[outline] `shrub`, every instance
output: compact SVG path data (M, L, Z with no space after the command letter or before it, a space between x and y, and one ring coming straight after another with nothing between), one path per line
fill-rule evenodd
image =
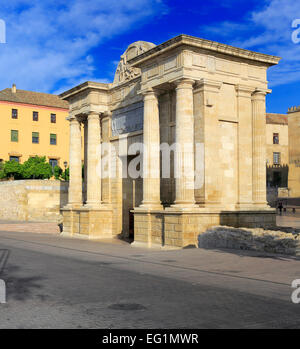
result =
M37 156L35 157L30 158L26 161L25 161L21 168L21 172L24 179L48 179L52 177L53 175L52 168L50 164L46 162L46 157L41 157Z
M22 173L22 165L18 163L19 162L12 160L14 161L9 161L5 162L3 169L3 173L4 177L2 178L10 178L17 179L21 179L23 178Z

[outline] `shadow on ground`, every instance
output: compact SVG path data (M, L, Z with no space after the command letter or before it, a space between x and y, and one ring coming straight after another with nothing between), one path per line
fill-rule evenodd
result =
M6 287L7 299L25 300L31 298L34 290L43 289L40 281L44 279L44 277L38 276L24 277L18 276L22 271L20 267L13 265L8 262L10 254L10 250L6 249L0 249L0 278L5 281Z

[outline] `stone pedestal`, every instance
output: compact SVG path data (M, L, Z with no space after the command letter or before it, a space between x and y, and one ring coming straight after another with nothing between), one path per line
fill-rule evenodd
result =
M62 236L83 238L84 239L94 239L113 238L113 225L112 208L103 206L98 209L94 209L83 207L77 209L67 208L62 209L63 219L63 231Z
M270 228L276 226L276 212L274 209L258 210L251 210L223 211L210 208L195 208L190 210L186 209L173 210L156 210L148 211L144 210L134 211L135 241L134 246L157 248L182 248L190 246L198 247L198 236L203 233L212 226L223 225L235 227L249 227L247 228L261 227Z

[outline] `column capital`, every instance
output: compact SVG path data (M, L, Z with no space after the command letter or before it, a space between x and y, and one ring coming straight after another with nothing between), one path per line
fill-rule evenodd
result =
M181 78L174 81L172 82L176 85L176 89L181 88L179 89L185 88L189 89L193 88L194 83L195 85L195 80L188 78Z
M273 91L269 89L262 89L256 88L254 92L252 94L253 99L259 99L263 97L263 99L266 95L271 93Z
M219 81L217 81L206 79L202 79L196 82L196 84L195 89L199 91L215 92L219 92L220 89L223 83Z
M102 113L102 116L105 117L111 117L112 115L112 111L106 111Z
M143 95L144 99L147 98L157 98L158 94L158 90L157 92L156 90L152 88L147 88L149 89L140 92L141 95Z
M237 97L242 97L251 98L251 95L255 92L255 88L254 88L250 86L238 84L234 86L237 93Z
M92 111L93 112L89 112L87 115L87 119L89 120L100 119L100 114L96 112Z
M66 121L67 120L70 122L76 121L79 122L78 118L74 115L70 115L66 117Z

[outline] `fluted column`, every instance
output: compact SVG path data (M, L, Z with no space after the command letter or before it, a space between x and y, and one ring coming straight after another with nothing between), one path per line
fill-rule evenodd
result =
M98 113L93 112L88 115L87 119L88 125L87 138L87 150L88 154L87 161L87 200L86 205L90 207L98 207L101 203L101 165L99 165L101 161L101 131L100 118Z
M70 124L70 141L69 164L69 173L70 177L69 181L68 206L73 207L77 207L82 205L82 173L81 150L81 125L78 119L73 116L69 118Z
M160 141L159 118L159 114L158 99L156 94L152 89L144 92L144 119L143 140L144 144L143 161L143 199L141 207L154 209L158 209L162 208L160 197Z
M195 206L194 185L194 124L193 101L193 87L194 81L189 79L183 79L176 82L176 141L175 164L176 190L175 205L172 207L191 207Z
M266 103L265 98L267 91L256 90L252 95L252 115L253 137L253 165L252 169L253 185L253 204L261 206L266 206Z
M253 138L252 119L253 118L252 111L252 98L253 88L243 85L237 85L236 84L238 117L238 175L237 179L238 183L238 200L237 207L241 209L246 208L252 205L253 196L252 164L253 143L252 138Z
M88 123L87 118L84 122L83 127L84 125L84 180L83 185L84 189L83 194L83 202L86 203L87 199L87 170L88 148L87 150L88 142Z

